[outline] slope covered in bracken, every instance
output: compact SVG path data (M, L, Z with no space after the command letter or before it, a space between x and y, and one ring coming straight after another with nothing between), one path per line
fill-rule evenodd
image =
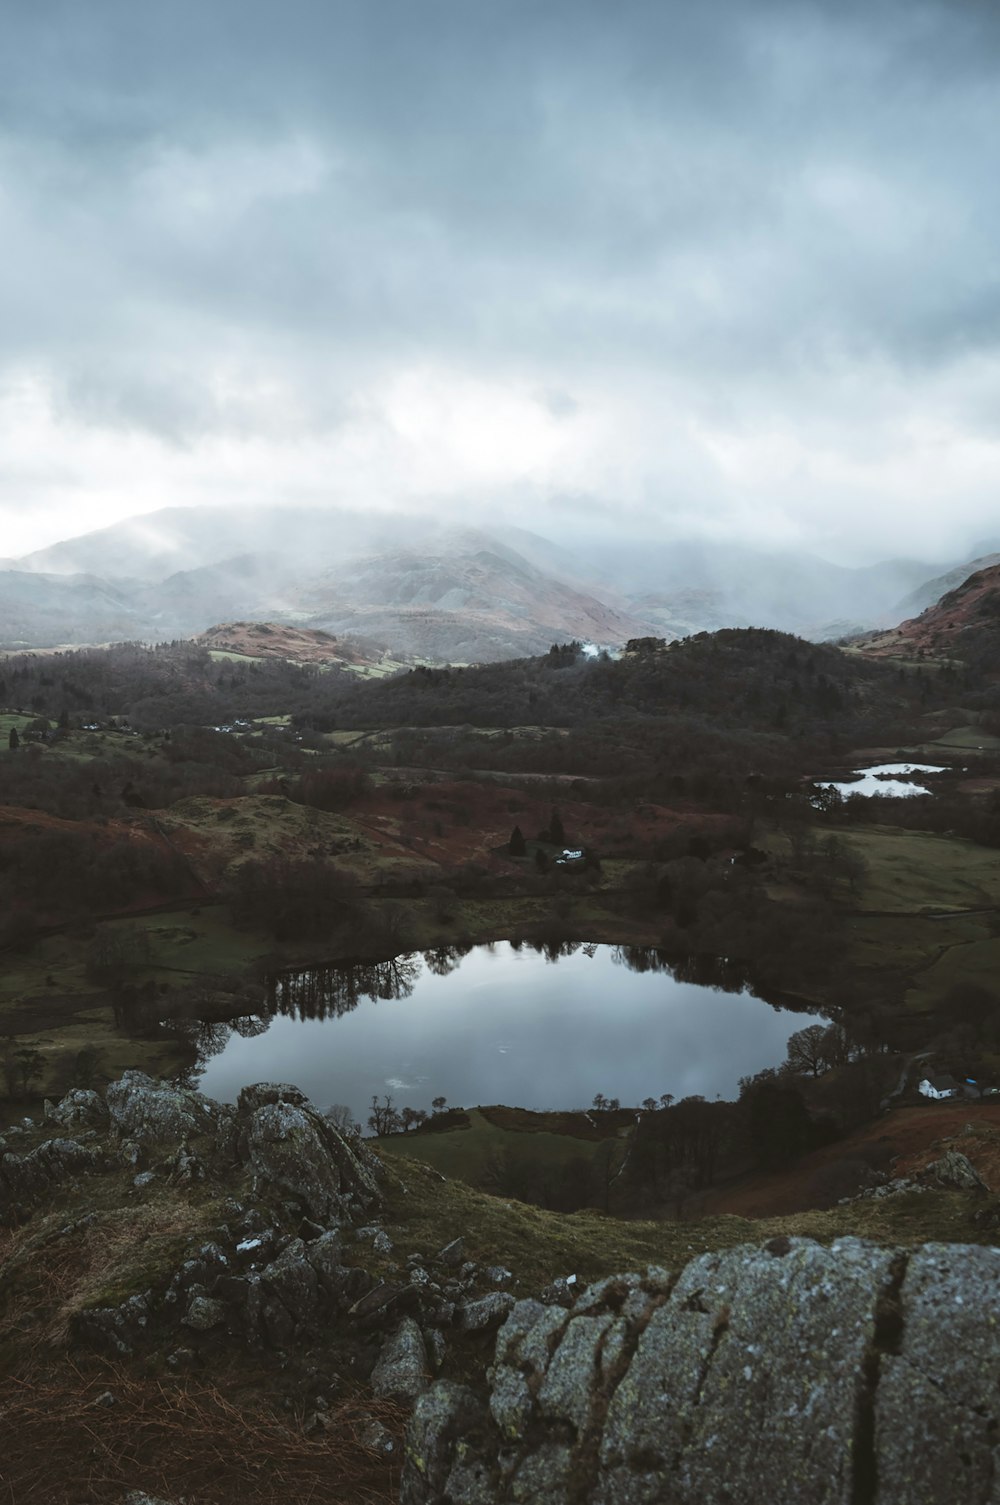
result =
M858 644L862 651L873 657L921 657L958 660L989 672L1000 660L1000 564L977 572L918 616L887 632L872 635Z

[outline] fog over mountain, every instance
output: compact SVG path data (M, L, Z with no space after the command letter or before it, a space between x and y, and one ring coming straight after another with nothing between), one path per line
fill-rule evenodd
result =
M903 559L852 569L801 553L755 551L733 545L622 538L599 549L586 534L556 540L499 522L494 527L467 527L406 513L390 516L338 509L205 508L172 508L109 526L9 562L0 573L0 648L35 647L122 639L162 640L199 634L219 622L269 621L358 636L394 651L440 661L494 660L544 651L552 642L574 639L614 648L637 636L677 637L728 626L765 625L821 640L897 623L915 600L935 600L993 558L933 566Z
M480 528L523 527L605 559L610 577L664 545L736 546L860 567L905 555L939 572L969 558L997 525L1000 299L994 266L1000 208L995 189L1000 13L992 6L839 0L710 0L704 5L509 0L493 6L395 0L221 0L150 8L115 0L13 7L0 54L0 223L6 272L0 287L0 549L9 561L110 523L171 507L230 508L237 535L254 509L345 509L397 525L400 512ZM117 575L126 563L96 546L84 572ZM176 569L203 568L205 555L180 549ZM136 579L159 569L154 539ZM695 569L683 588L715 590ZM656 597L663 580L626 582ZM842 606L819 593L817 617Z

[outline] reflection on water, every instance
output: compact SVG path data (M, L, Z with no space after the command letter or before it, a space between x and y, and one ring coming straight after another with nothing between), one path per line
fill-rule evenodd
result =
M421 972L418 956L407 954L382 962L362 962L279 973L270 980L269 995L270 1012L297 1018L322 1020L342 1016L354 1010L362 1000L388 1000L409 997Z
M780 1010L750 993L742 966L715 958L694 958L678 963L654 948L572 943L506 943L398 956L389 960L281 972L270 980L266 1012L225 1025L197 1025L200 1087L211 1096L232 1101L246 1082L279 1079L297 1084L320 1106L343 1103L364 1123L374 1095L392 1094L397 1107L429 1108L434 1097L445 1097L453 1104L502 1103L531 1108L585 1108L599 1092L629 1104L662 1094L734 1097L739 1077L782 1062L789 1033L813 1021L811 1017Z
M902 776L917 773L939 773L949 771L944 766L917 763L888 763L857 770L857 777L849 781L815 781L819 789L834 789L845 798L854 795L865 797L877 796L910 797L930 794L930 790L924 786L904 780Z

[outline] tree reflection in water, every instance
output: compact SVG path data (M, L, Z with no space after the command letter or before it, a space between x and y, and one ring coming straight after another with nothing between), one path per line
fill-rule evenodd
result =
M747 989L753 991L752 979L746 963L737 958L723 958L709 954L692 954L682 957L664 952L658 948L636 945L623 945L612 948L611 954L613 962L637 973L656 972L668 972L679 982L689 983L731 993L737 993Z
M406 953L386 961L357 963L317 968L276 974L269 982L269 1009L271 1013L299 1019L323 1020L344 1015L355 1009L363 999L382 1000L405 998L411 994L420 974L421 964L418 955Z

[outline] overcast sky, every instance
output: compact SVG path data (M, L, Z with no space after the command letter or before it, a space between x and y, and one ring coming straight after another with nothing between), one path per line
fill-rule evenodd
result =
M11 555L159 505L269 502L424 507L557 529L573 518L669 537L695 534L809 548L847 560L906 553L948 560L1000 528L1000 8L988 0L925 3L687 0L177 0L157 5L121 0L5 6L0 32L0 555Z

